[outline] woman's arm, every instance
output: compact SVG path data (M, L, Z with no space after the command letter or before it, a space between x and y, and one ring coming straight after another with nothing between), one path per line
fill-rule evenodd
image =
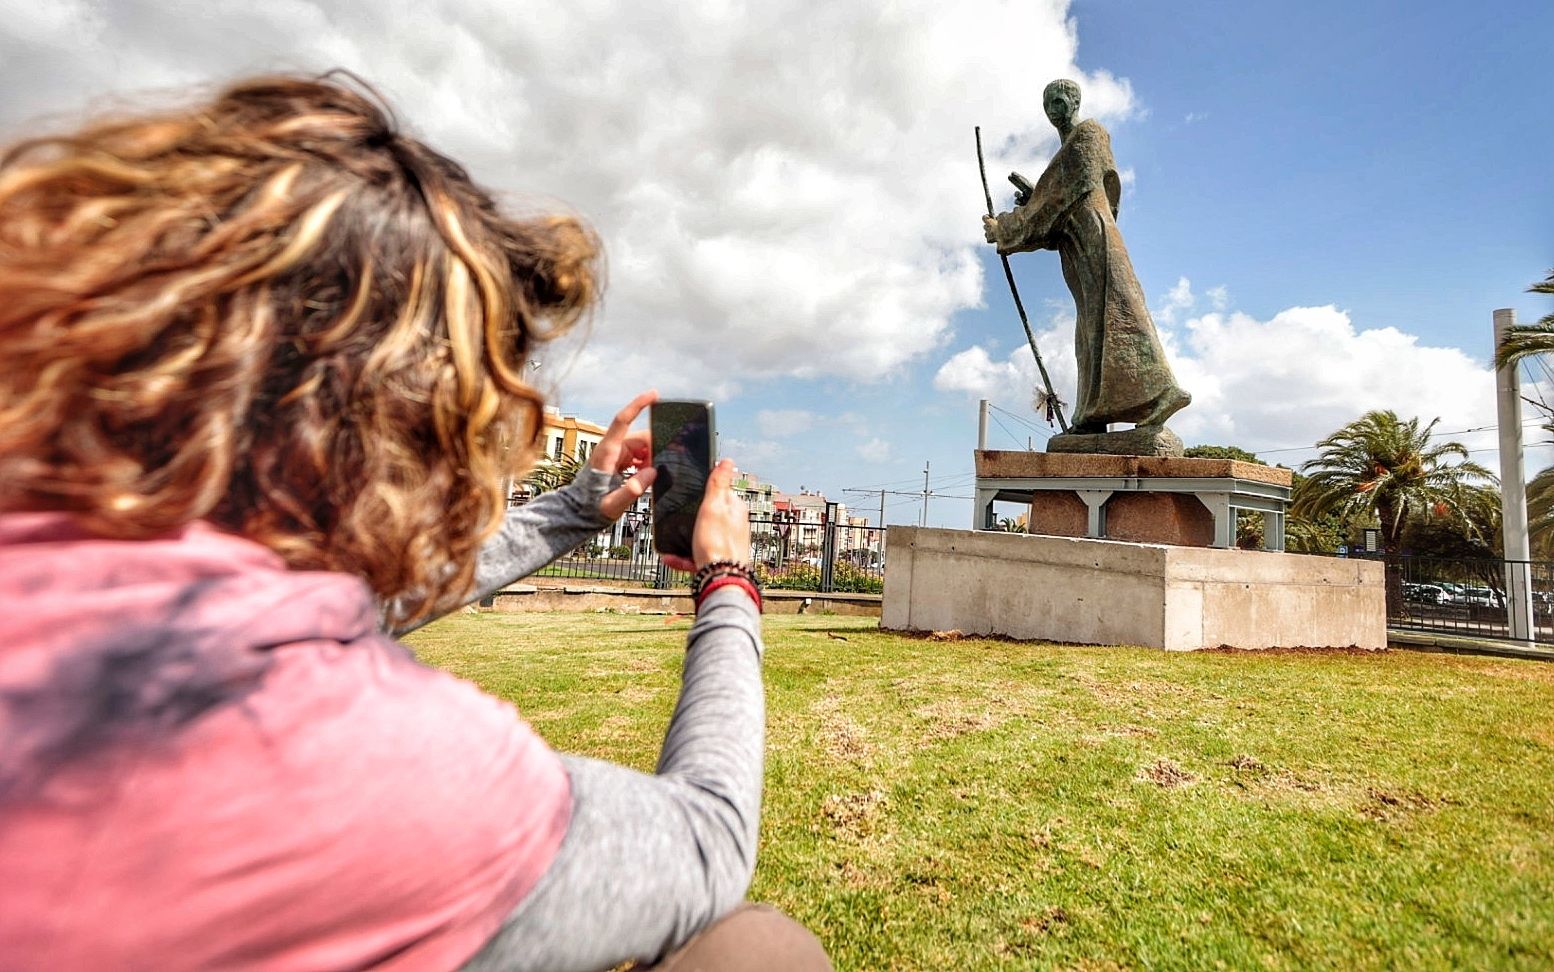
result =
M708 595L691 630L680 696L653 776L592 759L563 756L572 787L572 811L565 840L542 880L465 968L473 970L601 970L629 960L653 962L740 903L753 873L759 824L764 736L764 704L760 668L762 647L758 612L746 593L729 587Z
M540 495L507 513L500 531L479 550L474 585L468 600L474 601L539 570L574 549L614 522L600 510L604 498L617 484L610 473L585 465L570 484Z
M642 410L658 399L656 390L640 394L616 415L606 432L572 482L508 512L498 533L479 550L473 586L463 604L471 603L547 566L617 520L651 486L656 472L650 464L651 444L648 432L630 432L630 427ZM397 638L443 615L438 614L394 631ZM623 475L634 468L636 472L627 479Z
M473 586L462 604L471 603L539 570L577 547L614 521L601 512L600 503L615 485L611 474L585 466L570 484L540 495L522 506L509 510L498 533L479 549ZM400 637L446 614L442 612L393 631L394 637Z

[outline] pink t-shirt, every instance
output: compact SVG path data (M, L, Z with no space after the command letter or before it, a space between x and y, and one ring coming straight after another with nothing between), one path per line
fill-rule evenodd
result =
M342 574L290 572L274 554L252 543L197 524L161 540L130 542L87 537L57 514L0 515L0 968L447 969L472 956L545 872L566 830L571 799L561 762L510 706L416 660L377 630L373 603L363 583Z

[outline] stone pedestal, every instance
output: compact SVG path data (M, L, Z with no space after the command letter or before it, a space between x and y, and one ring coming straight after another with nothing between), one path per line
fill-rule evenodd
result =
M1379 561L983 532L892 526L888 548L881 627L887 630L924 631L957 629L964 633L1081 644L1132 645L1178 650L1211 648L1336 647L1385 648L1386 624L1383 566Z
M1183 457L1184 444L1176 434L1164 426L1140 426L1132 429L1099 433L1064 433L1052 436L1048 441L1047 450L1052 453L1097 454L1156 457Z
M1231 460L977 450L974 529L991 528L993 504L996 500L1029 503L1028 532L1039 535L1109 539L1188 546L1233 547L1237 513L1254 510L1264 517L1265 549L1283 550L1285 514L1290 500L1292 471Z

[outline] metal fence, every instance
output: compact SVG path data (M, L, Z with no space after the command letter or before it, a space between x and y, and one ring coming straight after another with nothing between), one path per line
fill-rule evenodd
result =
M1510 639L1508 589L1511 579L1520 575L1529 578L1532 595L1531 633L1534 641L1554 644L1554 563L1537 561L1455 560L1405 556L1388 559L1388 624L1398 628L1501 639Z
M865 526L830 518L822 508L813 511L750 514L751 543L748 560L755 565L759 580L767 588L823 592L882 593L886 531L876 526ZM651 513L632 509L614 525L540 571L529 579L561 578L587 581L612 586L669 589L688 588L691 575L671 569L660 560L654 548Z
M1496 639L1509 639L1507 580L1516 575L1529 577L1532 595L1531 633L1534 641L1554 645L1554 561L1456 560L1401 556L1386 560L1388 625L1397 628ZM839 520L831 508L751 514L750 560L766 588L820 592L882 593L888 530ZM529 579L571 579L612 586L663 589L687 589L691 575L668 568L654 550L652 516L646 509L628 511L622 519Z

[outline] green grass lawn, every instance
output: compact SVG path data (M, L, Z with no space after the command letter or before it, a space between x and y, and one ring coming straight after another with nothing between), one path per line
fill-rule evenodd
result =
M1173 654L1132 648L1082 648L971 640L940 642L882 634L870 618L772 617L767 620L768 764L760 862L751 895L781 907L816 931L841 969L1554 969L1554 664L1424 654ZM462 614L409 638L421 656L511 701L554 746L651 769L675 695L687 618L621 615Z

